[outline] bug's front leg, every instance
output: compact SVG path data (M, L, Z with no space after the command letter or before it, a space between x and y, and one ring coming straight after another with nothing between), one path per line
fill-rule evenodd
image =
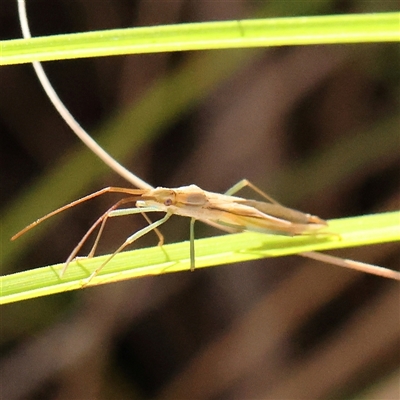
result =
M112 254L87 278L82 287L86 286L94 277L96 277L103 267L108 263L109 263L114 256L124 250L127 246L131 244L141 237L145 235L159 226L166 222L173 214L167 212L164 217L152 223L148 226L136 232L125 240L125 242ZM125 212L128 210L136 210L144 212L143 209L127 209L123 210L117 210L120 211ZM152 208L145 211L146 212L159 211Z

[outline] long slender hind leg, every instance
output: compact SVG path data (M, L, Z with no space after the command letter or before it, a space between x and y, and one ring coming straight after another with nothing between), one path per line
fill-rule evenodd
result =
M259 188L248 180L247 179L243 179L237 183L225 192L225 195L233 195L240 191L241 190L246 187L249 187L261 196L263 197L269 201L274 204L281 205L281 204Z
M386 268L349 259L342 258L322 253L312 251L308 252L299 253L300 256L324 262L329 264L352 269L386 278L397 280L400 280L400 272ZM248 186L260 195L268 199L271 203L280 205L280 203L275 200L249 181L247 179L243 179L228 190L225 194L232 195L236 193L245 187Z
M243 189L244 187L248 186L263 197L269 201L274 204L280 204L258 188L249 181L247 179L243 179L237 183L229 189L223 194L228 195L232 195ZM190 225L190 270L193 272L195 268L195 260L194 231L194 227L196 220L195 218L191 218ZM209 225L213 226L220 230L225 230L226 232L233 233L237 232L237 230L222 227L220 224L215 224L210 221L202 221Z

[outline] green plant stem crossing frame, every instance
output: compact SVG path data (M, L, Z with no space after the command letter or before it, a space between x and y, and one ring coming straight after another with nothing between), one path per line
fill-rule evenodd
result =
M195 50L241 48L294 45L384 42L396 42L400 40L399 24L400 20L400 13L392 12L388 13L360 14L260 19L196 23L175 25L132 28L60 35L27 39L17 39L0 42L0 65L89 57Z
M291 237L248 232L195 240L196 258L196 268L201 268L271 257L290 255L304 252L334 249L396 241L400 241L400 211L357 217L346 218L328 221L330 230L342 236L330 235L306 236ZM0 277L1 304L78 289L85 287L85 279L106 260L108 256L100 256L92 258L83 258L71 263L63 279L58 276L64 264L53 265ZM103 284L150 275L190 270L189 241L159 247L158 246L119 253L91 280L87 286ZM328 264L327 267L338 268Z

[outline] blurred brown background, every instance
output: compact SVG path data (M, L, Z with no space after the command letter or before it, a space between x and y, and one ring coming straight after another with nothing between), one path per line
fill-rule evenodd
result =
M289 257L141 279L3 306L0 310L1 326L0 393L3 399L132 399L136 398L181 399L400 399L400 294L399 283L294 257ZM383 43L377 44L318 46L114 57L45 63L45 68L57 92L77 119L93 135L110 117L129 107L134 107L158 79L212 57L236 66L203 94L202 98L157 132L158 138L134 150L122 163L155 186L172 187L194 183L207 190L222 192L245 177L285 204L329 219L399 209L399 45ZM396 10L396 1L313 1L307 2L219 1L37 0L27 2L33 36L145 25L276 16L313 15ZM1 67L0 72L0 203L2 216L56 169L60 160L83 146L56 113L42 91L30 65ZM20 248L1 233L1 252L14 245L14 256L1 265L3 274L64 261L85 231L113 200L106 196L76 208L48 223L42 233L31 231L31 246ZM398 269L400 252L395 244L350 249L334 254ZM113 220L99 253L113 251L129 233L138 228L138 218ZM15 0L3 0L0 9L0 39L20 38ZM188 238L188 220L176 217L162 228L167 243ZM128 185L119 177L106 169L102 177L79 189L80 196L108 185ZM194 69L187 91L203 80L202 71ZM197 236L220 234L198 223ZM155 245L155 237L150 235L136 246ZM16 231L32 221L20 214ZM64 199L63 181L53 195ZM80 175L64 177L79 186ZM135 126L128 126L126 135L135 135ZM165 101L177 95L172 87ZM31 203L32 210L43 206Z

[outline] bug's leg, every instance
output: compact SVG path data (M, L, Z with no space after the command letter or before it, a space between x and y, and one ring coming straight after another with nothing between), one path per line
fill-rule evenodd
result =
M106 212L100 228L92 248L87 257L89 258L94 256L96 250L101 236L103 232L106 222L108 218L120 216L133 215L131 214L141 213L146 220L151 226L152 222L143 211L143 209L133 208L123 209L117 210L117 208L123 204L137 200L122 199L122 200L118 202ZM156 234L159 239L158 245L162 245L164 241L164 237L156 227L154 230ZM155 211L157 210L151 209L146 212Z
M330 264L352 269L375 275L396 280L400 280L400 272L370 264L360 262L349 259L346 259L322 253L312 251L300 253L298 255L308 258L318 260ZM267 199L272 203L280 205L279 203L258 188L253 184L244 178L225 193L228 195L232 195L247 186L248 186L256 192ZM323 234L335 235L341 238L341 236L334 233L326 232ZM313 234L312 231L306 234Z
M97 227L101 224L100 228L88 257L93 257L104 228L106 221L111 217L119 216L130 215L138 213L156 211L155 209L144 209L132 208L116 210L120 205L135 201L130 198L126 198L121 200L116 203L100 216L97 221L93 224L82 238L78 244L73 250L67 259L63 268L61 272L60 277L62 277L67 269L69 265L76 257L79 251L82 247L89 237Z
M136 201L136 199L134 198L124 198L126 199L122 199L116 203L106 211L103 215L103 217L100 228L93 245L87 257L89 258L93 257L97 248L99 241L101 237L106 223L109 217L115 216L113 213L114 210L117 210L117 208L124 204ZM76 255L75 253L74 258Z
M256 186L246 179L243 179L237 183L225 192L225 195L233 195L241 190L246 187L249 187L261 196L268 200L269 201L274 204L281 205L281 204L260 189Z
M91 258L94 257L97 247L103 232L104 228L109 216L109 212L104 218L102 222L99 230L96 236L96 238L92 247L87 256L87 258ZM74 259L76 255L75 253L74 257Z
M300 218L300 223L308 225L309 224L316 224L320 226L318 230L323 227L327 226L327 222L318 217L295 210L289 208L284 206L246 179L240 181L226 192L229 196L239 191L245 187L249 187L258 194L263 197L267 200L272 204L276 206L281 207L281 210L287 210L285 212L281 212L279 217L288 221L286 222L292 223L293 228L296 228L296 219ZM335 233L329 232L324 231L319 234L337 236L341 241L341 236ZM315 230L309 232L305 231L301 232L301 235L314 235L316 234Z
M105 214L100 228L93 246L87 257L93 257L104 228L106 222L109 218L121 216L131 215L139 213L143 215L147 222L151 225L152 221L148 218L145 212L153 212L158 210L151 208L136 208L116 209L121 205L132 201L128 201L128 199L123 199L110 208ZM158 229L154 227L154 230L159 239L158 245L162 245L164 239L162 235Z
M158 246L162 246L164 243L164 237L157 227L156 227L153 229L159 240L158 245ZM149 217L143 212L141 212L142 215L148 223L150 225L153 223Z
M101 227L99 233L96 238L94 247L94 249L97 244L97 243L100 238L102 230L110 212L112 208L108 210L93 223L93 224L85 234L77 245L73 250L67 259L62 270L60 274L60 277L62 277L67 269L71 261L76 258L77 254L89 237L97 227L101 223Z
M146 214L148 212L160 212L160 210L156 208L152 207L145 207L139 208L135 207L135 208L122 209L113 211L107 216L109 217L113 217L131 215L135 214L140 213L148 223L150 225L154 224ZM153 228L153 229L159 240L158 245L158 246L162 246L164 242L164 237L161 233L157 227Z
M195 240L194 231L194 225L196 220L195 218L191 218L190 223L190 268L191 272L193 272L195 268L195 247L194 238Z
M104 228L105 224L107 220L118 207L122 205L136 200L136 198L125 198L117 202L98 218L98 220L93 224L82 238L78 244L73 250L67 259L61 272L59 277L62 277L67 269L71 261L76 258L77 254L89 237L97 227L101 223L100 228L95 240L94 244L87 257L93 257Z
M164 217L159 220L152 223L148 226L136 232L125 240L125 242L111 255L88 277L86 281L82 286L86 286L100 271L106 264L110 262L113 257L120 252L129 245L131 244L141 237L153 230L167 221L173 214L167 212ZM135 209L139 212L144 212L145 208L141 209ZM150 209L145 212L152 211L158 211L152 208ZM125 211L123 210L115 210L118 211Z

